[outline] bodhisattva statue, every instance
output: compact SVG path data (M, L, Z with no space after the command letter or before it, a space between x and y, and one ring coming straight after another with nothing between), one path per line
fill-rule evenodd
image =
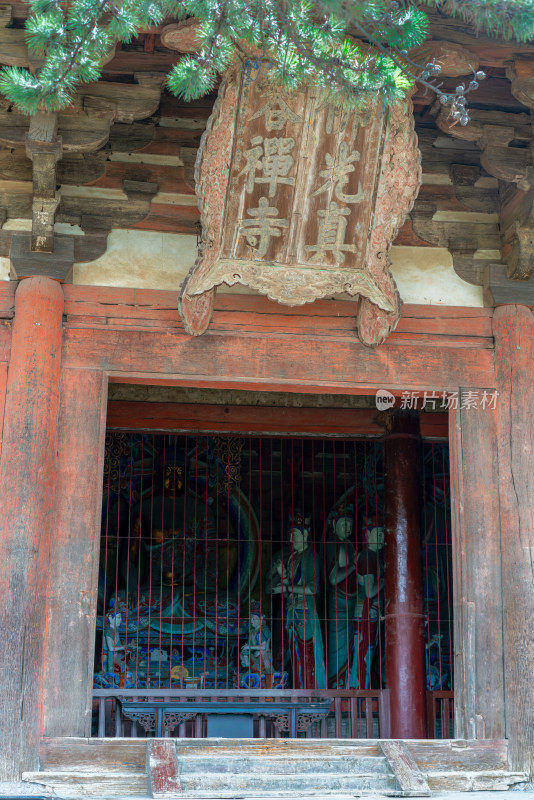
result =
M266 593L282 594L284 601L284 622L287 633L292 668L293 688L326 689L326 674L322 631L316 608L316 599L320 585L320 558L309 545L309 520L305 520L301 514L296 514L290 523L288 534L289 544L276 555L266 581Z
M358 584L356 572L356 548L350 540L354 526L353 509L349 507L340 509L331 519L327 535L326 552L326 563L328 583L327 622L327 675L329 688L346 688L355 644L354 624Z
M384 528L379 517L370 517L364 520L363 531L366 543L356 558L356 568L358 588L354 634L353 652L348 684L349 688L369 689L372 663L378 639L381 596L384 580L382 551L384 543Z

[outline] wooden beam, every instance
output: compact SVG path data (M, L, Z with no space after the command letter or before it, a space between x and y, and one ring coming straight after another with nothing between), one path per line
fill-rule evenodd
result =
M149 402L137 401L110 401L108 405L107 424L108 428L131 430L133 429L245 433L249 434L288 435L383 436L383 428L376 423L377 408L361 409L295 408L260 406L238 406ZM448 431L447 413L437 413L421 412L421 431L424 438L447 439Z
M105 370L112 379L143 383L165 382L188 385L280 391L330 392L350 394L380 389L454 391L467 377L473 386L493 386L493 352L475 345L461 346L451 337L397 338L375 349L365 348L350 335L318 336L313 334L289 336L272 332L230 333L212 330L203 338L192 339L180 331L141 330L130 327L121 329L99 326L68 327L65 332L64 345L65 363L72 368Z
M506 264L495 264L491 263L486 267L484 275L484 297L487 305L500 305L517 304L525 306L534 306L534 278L531 277L527 280L512 279L508 277ZM534 242L534 230L531 235Z

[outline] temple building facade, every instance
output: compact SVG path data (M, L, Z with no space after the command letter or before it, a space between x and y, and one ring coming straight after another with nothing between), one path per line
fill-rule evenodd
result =
M170 22L115 50L97 83L82 86L67 111L24 117L0 99L0 631L0 784L58 797L295 795L300 791L429 795L435 792L527 788L534 775L534 442L534 289L530 282L534 264L534 45L489 39L436 12L431 14L431 37L413 58L440 63L445 88L470 81L478 69L487 76L469 97L470 123L459 126L431 92L416 88L403 104L340 113L312 89L285 94L270 82L268 65L236 62L221 79L215 94L187 104L165 89L165 75L190 47L189 23ZM24 4L3 7L0 64L29 64L24 41Z

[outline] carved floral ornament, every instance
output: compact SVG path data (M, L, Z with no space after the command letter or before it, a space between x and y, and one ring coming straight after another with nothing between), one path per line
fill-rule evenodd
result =
M357 331L362 343L373 346L384 341L399 319L400 298L389 269L389 248L415 199L421 182L420 160L409 101L384 111L382 105L356 112L342 112L328 105L314 88L285 95L268 81L268 71L264 69L253 82L236 66L227 72L201 144L196 165L196 181L203 232L199 256L183 284L178 305L187 333L201 335L210 323L217 285L243 284L285 305L295 306L341 293L360 298L357 314Z

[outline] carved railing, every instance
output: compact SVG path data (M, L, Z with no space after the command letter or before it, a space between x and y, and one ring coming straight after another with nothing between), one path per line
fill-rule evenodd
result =
M120 698L131 700L146 700L148 705L163 701L187 701L191 703L191 718L165 733L166 736L203 738L206 734L206 713L195 713L195 703L249 703L255 699L263 701L270 699L273 704L273 715L258 714L254 727L254 736L278 738L284 735L275 724L277 701L286 703L290 700L296 702L331 699L331 708L328 717L314 723L301 735L309 738L356 739L389 738L389 706L387 690L249 690L246 695L242 689L225 690L145 689L119 689L115 690L95 689L93 693L93 724L92 737L144 737L148 734L135 722L126 718L121 707ZM427 691L428 739L447 739L454 736L454 693L450 691Z
M389 726L386 690L372 690L359 691L351 690L250 690L245 693L242 689L205 689L199 690L171 689L119 689L115 690L95 689L93 693L93 737L119 736L143 737L147 735L141 726L125 716L120 699L131 700L145 700L148 707L162 701L187 701L191 706L191 719L177 724L174 730L169 730L165 735L202 738L206 735L206 719L205 704L236 703L250 704L255 700L272 702L273 714L255 714L254 736L279 738L284 735L276 723L277 707L290 701L301 704L306 701L331 700L331 708L328 716L314 722L298 735L311 738L387 738ZM202 712L195 713L195 703L202 704Z

